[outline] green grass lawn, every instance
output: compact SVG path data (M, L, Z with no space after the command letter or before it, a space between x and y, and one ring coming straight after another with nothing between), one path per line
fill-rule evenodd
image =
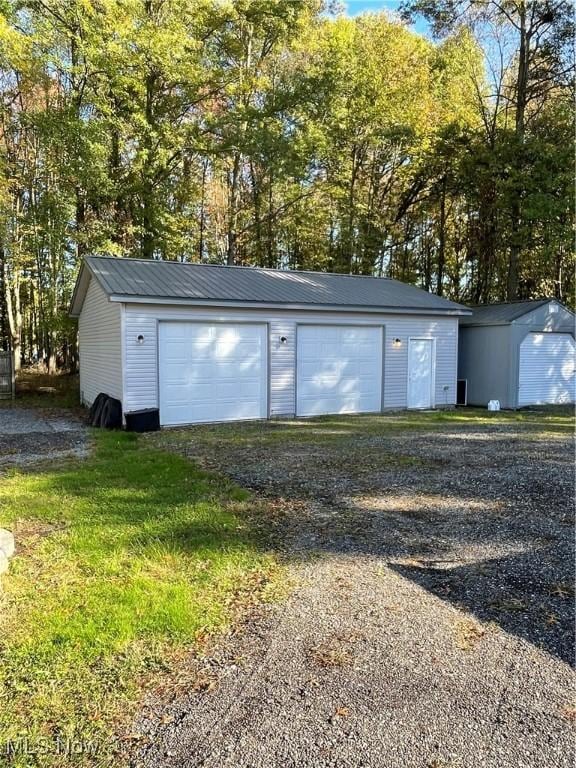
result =
M328 416L305 419L294 419L196 426L192 429L171 429L149 435L148 439L157 445L172 447L192 442L194 434L204 444L217 445L223 441L241 446L245 444L293 444L311 443L322 445L344 442L355 436L391 436L408 432L425 431L465 426L482 428L508 426L523 432L529 432L534 437L547 436L550 432L572 434L574 430L574 406L547 406L546 407L509 411L490 412L481 408L463 408L429 411L401 411L379 414Z
M47 754L22 754L13 758L15 766L119 765L111 735L125 730L144 687L162 678L186 649L197 647L202 638L225 627L240 604L271 595L280 573L272 557L259 549L247 523L248 494L220 478L201 471L185 459L145 445L131 433L96 432L94 454L86 460L27 473L17 471L0 479L0 525L15 529L19 553L4 577L0 626L0 765L7 742L21 746L24 737L32 747L39 745ZM71 758L54 753L55 744L71 738L91 742L99 757L89 753Z

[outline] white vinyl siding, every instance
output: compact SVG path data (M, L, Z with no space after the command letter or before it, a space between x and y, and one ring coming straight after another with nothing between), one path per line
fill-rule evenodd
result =
M78 323L80 384L80 391L83 403L90 406L100 391L122 401L122 364L121 341L121 305L110 301L95 279L91 278Z
M576 398L575 355L575 340L569 333L544 333L529 333L522 342L520 346L519 387L518 406L574 403Z
M385 379L384 392L384 408L407 408L408 359L409 337L435 339L434 402L435 407L454 405L456 400L457 353L458 341L458 320L454 318L430 318L410 316L405 317L391 316L385 321L386 331L384 374ZM400 346L394 346L394 339L400 339Z
M158 389L158 323L163 320L189 320L209 322L234 322L269 323L269 412L271 416L290 416L295 414L296 332L297 324L384 325L385 344L384 365L384 409L403 408L407 407L407 353L409 336L436 338L435 406L455 405L458 322L456 317L407 316L366 313L272 310L205 308L162 305L126 304L124 318L125 349L124 354L124 411L159 406ZM398 337L402 343L394 348L392 341ZM143 343L137 343L138 334L144 337ZM280 341L282 336L286 336L286 344Z
M296 337L295 332L295 324L290 318L270 318L269 330L270 405L269 409L272 416L293 415L296 410L294 405L296 373L295 368ZM284 337L285 341L281 341Z

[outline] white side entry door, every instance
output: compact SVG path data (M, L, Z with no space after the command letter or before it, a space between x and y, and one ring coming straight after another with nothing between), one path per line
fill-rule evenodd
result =
M408 408L419 409L430 408L434 406L434 340L423 338L410 338L408 348L408 383L407 402Z

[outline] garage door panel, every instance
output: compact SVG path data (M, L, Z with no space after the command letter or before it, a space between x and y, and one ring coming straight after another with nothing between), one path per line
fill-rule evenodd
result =
M312 415L366 412L378 412L381 408L382 378L382 327L323 326L300 326L298 330L297 353L297 415Z
M261 366L261 353L259 352L258 354L254 353L247 354L239 363L239 369L243 372L247 373L259 371Z
M312 341L299 340L298 345L298 356L301 361L309 360L313 361L317 355L318 351L318 345Z
M169 343L172 341L184 340L187 338L187 334L186 329L187 325L185 323L177 324L171 324L169 331L164 334L165 343Z
M236 380L245 376L251 372L259 373L260 364L247 366L241 361L236 362L227 360L226 362L215 360L210 361L206 360L195 361L192 359L188 364L189 377L190 381L209 381L225 379Z
M182 323L161 322L159 327L160 405L161 423L165 425L263 418L267 417L267 329L265 325Z
M576 346L571 333L529 333L520 346L519 377L519 388L518 405L566 404L576 402L576 383L575 368Z
M305 361L300 364L300 375L302 379L311 384L321 387L325 380L332 379L337 380L349 370L352 368L349 363L332 359L322 359L321 351L317 356L317 359Z
M214 390L217 398L232 402L236 400L245 400L243 399L254 400L260 397L261 383L258 379L252 381L244 381L240 382L234 381L219 381L215 382ZM211 393L207 391L206 395L209 399Z
M359 361L357 365L357 372L359 376L367 376L371 375L373 368L372 361Z
M188 373L189 364L185 361L181 361L172 357L165 356L164 361L165 363L169 363L169 367L164 369L165 381L178 383L185 379Z
M183 360L182 351L182 340L176 339L169 339L164 344L164 349L165 359L176 362Z
M217 420L207 418L207 413L208 403L197 402L192 405L188 404L170 409L171 418L174 418L173 424L183 424L204 423ZM248 403L240 403L236 401L219 403L218 417L217 421L229 421L250 420L255 418L252 405Z
M188 392L188 388L186 387L171 386L167 391L167 399L169 399L170 407L179 407L184 406L188 403L189 397Z
M231 361L237 361L252 357L260 359L260 349L251 345L250 346L241 344L229 345L224 345L214 341L207 344L195 346L190 349L187 359L212 364L216 362L224 364Z
M301 399L301 415L306 415L310 416L332 414L352 414L361 412L362 407L362 403L359 397L351 397L345 398L340 396L336 398L325 397L306 398Z
M190 399L191 394L190 389L193 388L193 392L192 394L194 401L206 403L210 401L217 389L214 384L198 378L190 377L186 382L186 384L183 389L183 393L187 403Z

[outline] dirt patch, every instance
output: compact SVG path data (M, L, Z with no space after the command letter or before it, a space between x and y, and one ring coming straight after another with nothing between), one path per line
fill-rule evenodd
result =
M76 414L59 409L43 409L20 407L0 408L0 472L10 467L21 467L30 466L43 461L85 456L88 450L87 443L87 431L83 423Z

